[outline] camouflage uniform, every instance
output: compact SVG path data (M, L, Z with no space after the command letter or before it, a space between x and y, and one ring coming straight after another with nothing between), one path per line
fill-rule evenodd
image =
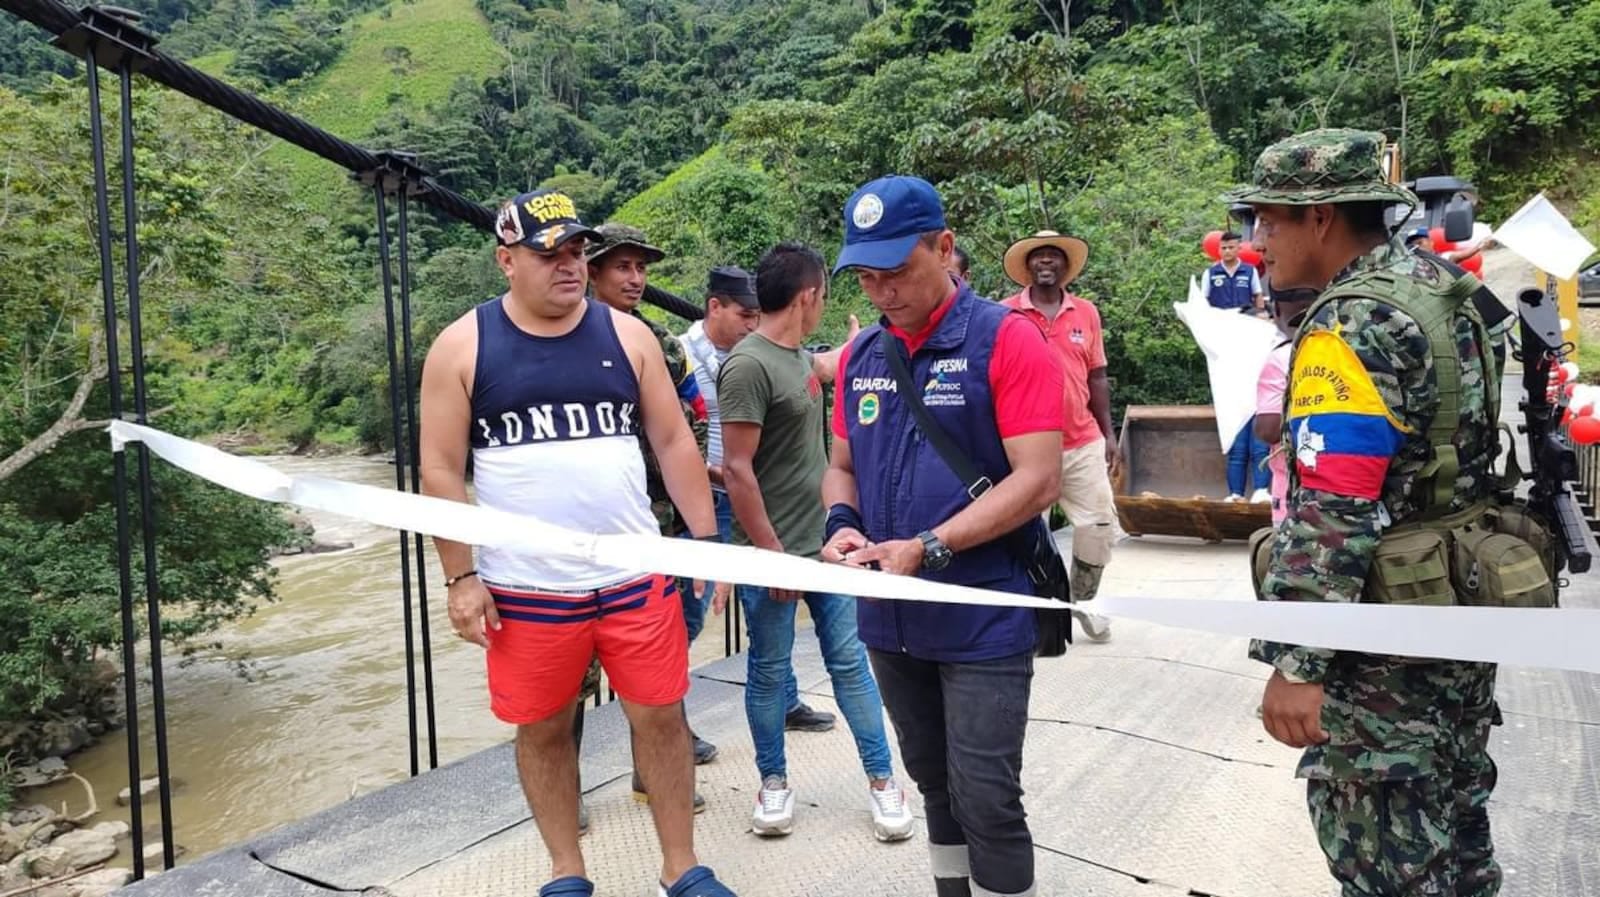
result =
M706 454L709 431L704 404L699 395L691 364L680 341L663 326L634 311L633 315L646 325L657 338L664 356L669 376L680 397L680 402L703 459ZM679 517L666 489L659 462L642 428L638 436L645 469L647 494L662 536L680 535L687 529ZM634 245L659 259L662 253L648 243L644 232L626 225L609 222L598 228L603 238L587 254L590 261L623 244ZM597 656L591 663L580 692L580 701L589 699L598 693L601 680L601 669ZM690 584L680 579L679 588L690 594Z
M1322 848L1345 897L1488 897L1498 892L1502 873L1494 860L1486 805L1497 775L1486 749L1491 726L1498 724L1493 665L1358 654L1257 641L1248 650L1252 658L1272 665L1291 681L1321 682L1325 691L1320 723L1331 739L1304 751L1297 774L1308 779L1308 806ZM1454 279L1437 264L1410 254L1394 239L1350 263L1329 285L1358 295L1334 299L1312 311L1296 339L1297 352L1313 332L1332 331L1351 348L1403 435L1387 464L1376 500L1292 481L1288 516L1275 534L1262 593L1267 600L1358 602L1383 529L1416 517L1422 507L1425 468L1432 454L1426 432L1441 401L1428 341L1417 322L1386 301L1423 295ZM1349 131L1319 131L1290 138L1265 150L1255 166L1254 185L1231 192L1228 200L1259 204L1302 204L1363 201L1416 202L1409 192L1383 182L1380 166L1383 135ZM1459 418L1452 438L1460 461L1448 510L1463 510L1489 496L1497 441L1479 333L1464 313L1451 320L1460 365Z
M679 535L687 530L679 518L667 492L658 461L642 431L639 437L645 464L647 493L662 534L666 536ZM684 383L695 384L692 366L680 340L663 326L635 312L635 316L645 323L660 342L669 375L682 400ZM688 401L680 401L702 457L706 456L709 431L708 421L702 403L698 410Z

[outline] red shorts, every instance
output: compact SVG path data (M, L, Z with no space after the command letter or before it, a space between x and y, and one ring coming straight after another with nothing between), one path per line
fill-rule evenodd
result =
M597 592L551 593L489 585L501 622L501 630L490 632L487 667L492 713L505 723L526 724L543 720L567 708L577 698L589 663L597 654L616 694L629 702L650 706L669 705L682 699L688 690L688 642L675 578L654 574Z

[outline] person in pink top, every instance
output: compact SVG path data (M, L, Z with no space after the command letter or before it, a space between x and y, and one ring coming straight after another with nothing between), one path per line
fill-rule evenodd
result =
M1004 267L1008 276L1024 289L1002 300L1002 304L1018 310L1039 327L1065 372L1063 442L1059 506L1073 525L1071 596L1074 603L1094 598L1115 538L1116 513L1109 472L1117 453L1111 426L1109 386L1100 315L1092 303L1067 291L1084 267L1089 250L1086 241L1052 231L1042 231L1014 243L1005 254ZM1092 641L1103 642L1110 638L1110 623L1105 617L1073 612Z
M1284 404L1294 336L1305 313L1317 297L1317 291L1301 288L1271 291L1270 310L1283 338L1275 347L1264 366L1258 379L1256 413L1254 424L1256 438L1272 447L1267 463L1271 476L1271 490L1272 520L1274 527L1286 516L1286 500L1288 487L1287 448L1282 433Z

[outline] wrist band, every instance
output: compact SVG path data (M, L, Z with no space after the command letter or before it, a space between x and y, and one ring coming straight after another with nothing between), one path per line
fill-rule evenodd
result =
M831 541L838 531L847 528L852 528L864 533L865 526L858 510L849 504L840 502L831 506L826 519L824 545Z
M477 572L474 568L458 575L445 578L445 584L446 588L452 587L456 583L469 577L476 576Z
M719 543L722 541L720 532L699 536L693 536L693 540L700 541Z

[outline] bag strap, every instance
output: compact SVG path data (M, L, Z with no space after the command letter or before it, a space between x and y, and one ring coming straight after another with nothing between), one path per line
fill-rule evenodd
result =
M900 340L885 331L879 337L888 341L885 353L900 396L906 403L918 428L925 436L943 461L965 485L968 496L975 501L993 488L993 481L981 472L970 458L932 417L914 386ZM1050 571L1036 558L1035 543L1028 538L1032 532L1048 549L1048 557L1059 558L1059 551L1047 528L1036 518L999 538L1024 565L1031 580L1037 583L1045 581Z
M947 433L932 417L915 388L903 353L904 349L897 338L885 331L879 338L886 340L885 353L901 399L907 404L918 429L922 431L942 460L963 483L970 498L976 500L993 487L993 481L983 474Z

